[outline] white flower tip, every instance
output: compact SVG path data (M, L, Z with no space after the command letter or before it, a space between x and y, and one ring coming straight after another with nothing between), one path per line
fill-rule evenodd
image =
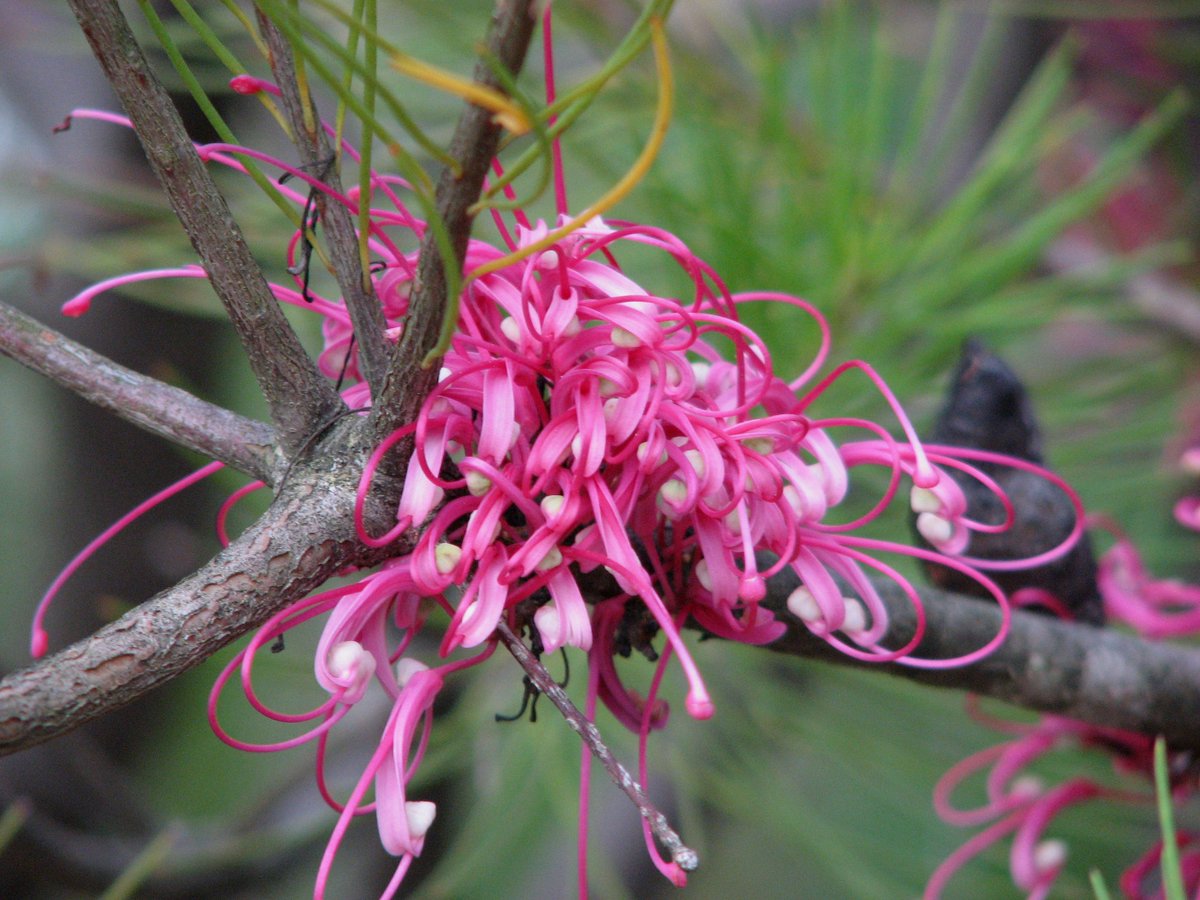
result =
M429 666L414 658L405 656L400 658L395 665L395 676L398 686L402 689L406 686L410 679L418 672L427 670Z
M536 570L540 572L544 572L557 567L563 563L563 556L558 546L552 545L537 565Z
M644 441L639 444L636 452L636 456L639 463L645 463L650 453L650 445L648 441ZM653 464L658 467L667 461L668 457L665 450L659 452L658 460Z
M936 546L947 543L953 536L954 532L953 524L948 520L932 512L923 512L918 515L916 522L916 527L919 533L931 544Z
M1012 782L1009 791L1010 795L1015 796L1032 798L1041 794L1045 788L1043 780L1033 775L1023 775Z
M844 609L844 617L841 630L848 634L861 633L867 629L867 620L865 608L858 599L850 597L843 597Z
M553 519L561 510L565 502L565 498L563 495L551 494L547 494L542 499L539 504L547 519Z
M711 370L711 365L703 362L692 362L691 367L693 372L693 376L698 386L704 386L707 380Z
M428 801L405 801L405 815L409 831L412 838L417 839L424 837L435 820L437 808L435 803Z
M332 647L328 654L327 664L330 674L337 678L343 678L359 671L365 666L369 666L373 673L375 659L359 642L350 640L339 642Z
M927 488L913 486L910 495L910 505L913 512L918 514L925 513L938 513L941 508L941 504L936 494Z
M701 559L694 569L698 581L704 589L711 592L713 587L712 579L707 559Z
M521 336L521 329L519 324L513 317L507 317L500 322L500 329L503 335L515 344L520 344Z
M764 456L772 454L775 449L775 443L773 439L768 437L757 437L748 439L744 443L746 448L752 451Z
M488 477L477 471L468 471L465 477L466 485L469 493L473 496L478 497L482 496L488 492L492 485L491 481Z
M1046 872L1055 870L1063 865L1067 856L1067 846L1062 840L1050 839L1039 842L1035 847L1033 857L1034 864L1038 872Z
M457 545L447 542L441 542L434 548L435 564L438 572L443 575L449 575L457 565L463 553L462 548Z
M544 645L558 645L561 628L561 616L555 604L551 602L544 605L538 609L534 615L535 623L541 635Z
M685 457L698 477L703 479L706 469L703 455L699 449L689 449L684 452Z
M642 346L642 341L633 333L621 327L613 326L611 333L611 341L614 346L630 349Z
M672 478L667 480L660 489L660 495L663 500L673 505L680 505L687 499L687 485L681 480Z
M549 249L540 254L536 264L537 268L545 270L554 270L559 264L560 257L558 251L554 249Z
M788 610L796 617L807 623L812 624L822 620L822 613L811 591L806 586L801 585L791 592L788 597L786 603Z

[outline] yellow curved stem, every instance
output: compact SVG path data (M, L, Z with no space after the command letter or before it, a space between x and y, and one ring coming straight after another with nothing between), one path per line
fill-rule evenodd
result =
M460 97L495 114L495 121L514 135L524 135L531 129L532 125L524 111L502 92L462 77L402 53L392 55L391 66L396 70L417 80Z
M471 281L490 273L500 270L547 248L581 227L594 218L605 213L631 192L648 171L662 147L673 110L673 75L661 19L654 17L649 22L658 78L658 100L655 118L649 138L640 155L628 171L609 191L566 224L548 234L542 239L473 270L464 282L463 289Z

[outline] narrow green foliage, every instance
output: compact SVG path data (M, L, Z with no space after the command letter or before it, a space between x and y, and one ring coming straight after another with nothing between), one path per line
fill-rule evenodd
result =
M30 804L27 800L19 798L10 803L0 815L0 853L8 846L20 831L29 817L31 810Z
M418 146L439 163L448 165L451 161L443 149L418 126L394 92L376 77L376 73L355 56L351 54L317 22L303 16L276 0L264 0L259 5L272 21L289 39L298 58L304 58L315 73L356 116L363 130L364 144L371 134L385 143L402 175L412 183L418 195L432 191L432 183L415 158L375 113L366 106L354 90L342 87L342 80L331 66L326 63L318 52L318 45L331 53L340 63L353 71L363 85L370 85L374 95L381 99L400 126ZM374 44L387 51L388 44L359 23L356 27L360 29L365 44ZM344 11L338 10L339 17L350 18Z
M1049 197L1037 179L1047 160L1077 139L1093 119L1067 97L1074 47L1066 41L1043 59L980 150L972 154L964 135L978 130L978 111L988 107L1004 31L1004 21L990 19L973 38L977 54L965 67L953 58L964 43L962 19L952 6L944 7L923 64L895 48L891 28L868 9L840 4L788 34L773 32L734 42L729 52L754 76L749 86L734 70L707 67L689 81L699 87L679 111L672 149L652 179L647 206L709 259L735 289L769 286L805 294L829 316L842 352L880 361L896 354L900 340L908 365L888 375L901 397L922 393L944 370L966 336L997 329L1014 338L1068 308L1011 307L1013 293L1044 281L1043 297L1086 300L1095 307L1129 270L1088 275L1095 294L1084 298L1069 278L1047 277L1036 271L1048 248L1069 225L1095 212L1147 151L1181 120L1185 102L1178 94L1107 148L1092 171L1070 189ZM770 330L786 323L759 321L751 310L750 324ZM789 366L787 347L772 347L782 367Z
M1156 111L1125 136L1113 144L1101 162L1084 182L1061 195L1052 203L1014 228L1001 240L967 253L960 262L958 279L952 282L939 277L938 285L930 285L929 302L933 305L944 305L976 287L1007 282L1029 271L1053 239L1060 235L1067 226L1093 210L1116 188L1135 162L1179 122L1187 106L1183 93L1179 90L1169 96Z
M172 827L163 831L150 841L147 845L104 893L100 895L99 900L132 900L140 889L169 856L182 835L179 827Z
M504 68L484 50L483 58L497 78L506 92L525 112L531 125L531 134L535 143L531 150L537 150L536 158L542 163L539 175L524 197L519 196L509 201L496 200L513 182L514 174L508 171L487 184L481 197L474 207L475 213L488 209L508 210L528 207L545 191L551 180L553 168L552 141L546 117Z
M188 0L170 0L180 16L220 62L234 74L243 74L247 70L231 49L221 40L219 36L197 12Z
M1169 777L1166 742L1159 736L1154 745L1154 773L1157 808L1162 838L1161 870L1163 888L1166 900L1188 900L1184 885L1175 828L1172 794Z
M665 20L675 0L652 0L643 9L638 18L609 57L596 73L569 90L560 93L555 102L545 109L545 118L555 117L555 124L548 129L549 138L558 137L567 131L593 103L610 80L625 68L644 51L650 41L650 23L652 19ZM506 166L506 174L494 183L492 187L501 187L524 173L537 159L539 148L534 146Z
M241 26L244 31L254 42L261 56L265 59L269 54L268 48L251 19L237 3L237 0L221 0L222 4Z
M193 72L149 0L138 0L139 5L151 29L193 98L210 124L224 142L231 144L239 143L233 132L213 104L207 93ZM248 174L259 188L292 223L300 228L300 215L275 187L253 160L244 157L240 159ZM240 74L246 70L237 63L230 50L225 53L239 67L231 69L232 74ZM208 34L220 45L214 33L208 30Z
M1089 882L1094 894L1096 900L1111 900L1111 896L1104 881L1102 874L1097 870L1092 870L1089 874Z

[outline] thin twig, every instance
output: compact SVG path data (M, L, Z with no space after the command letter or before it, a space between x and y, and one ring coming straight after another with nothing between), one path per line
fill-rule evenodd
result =
M0 754L25 748L134 700L236 638L347 564L369 565L404 549L365 551L354 541L351 514L357 474L341 487L330 486L328 471L318 487L307 469L289 479L287 492L265 518L204 569L72 648L0 681ZM815 636L784 611L787 596L799 582L787 569L769 580L766 605L778 610L789 631L768 650L871 670L936 686L979 693L1034 710L1070 717L1097 725L1150 734L1162 733L1174 748L1200 750L1200 649L1148 641L1115 630L1074 624L1020 610L1013 612L1009 639L981 663L938 671L854 660ZM957 657L984 645L997 631L1000 615L995 603L921 587L927 627L918 655L931 658ZM877 580L876 586L889 612L888 646L908 642L916 622L909 600L891 581ZM555 702L561 693L548 673L533 680ZM515 637L504 639L511 652L532 655ZM373 528L385 527L387 504L379 504ZM580 733L599 739L575 717Z
M364 278L355 227L348 209L340 203L330 201L319 191L315 199L326 236L334 274L352 323L362 369L373 395L377 396L382 384L390 356L384 334L386 325L381 306L368 279ZM303 168L321 180L335 193L344 194L334 152L317 116L313 97L301 97L291 45L267 15L259 8L258 23L271 54L271 69L279 87ZM306 127L305 102L309 105L316 128L313 132ZM370 203L370 197L359 197L359 203Z
M1067 622L1022 610L1013 611L1009 637L985 659L968 666L931 670L890 663L872 663L853 660L813 634L786 611L786 598L800 581L789 568L769 580L766 605L781 612L780 619L788 624L789 632L768 647L774 651L898 675L921 683L984 694L1032 710L1077 719L1094 725L1165 736L1173 748L1200 750L1200 651L1193 647L1151 642L1116 630ZM925 636L914 655L933 659L961 656L984 645L997 633L1002 615L995 603L924 587L919 591L926 615ZM917 618L909 600L897 584L882 578L873 581L889 613L889 630L883 642L886 646L902 646L913 636Z
M70 0L71 6L96 57L134 125L152 167L201 260L248 355L249 361L278 429L280 446L291 457L321 423L328 420L343 404L301 345L283 314L223 198L198 155L167 92L149 66L115 0Z
M431 227L425 234L420 246L418 270L403 334L393 354L392 363L383 390L372 411L377 435L382 437L415 418L421 404L437 381L438 365L423 366L426 355L436 346L448 301L443 259ZM461 270L473 220L468 210L479 198L485 176L498 147L501 130L490 111L469 103L459 120L448 152L460 164L457 176L449 167L443 170L436 190L436 209L450 239L457 267ZM535 22L533 0L509 0L498 3L486 53L515 76L523 65ZM498 90L503 89L492 69L481 60L474 75L476 81Z
M203 400L183 390L124 367L52 330L0 301L0 352L45 376L87 400L144 429L204 455L224 462L271 485L275 480L274 429L264 423L249 419Z
M661 845L667 850L675 864L685 871L694 871L700 862L696 852L683 844L679 836L670 826L665 815L653 805L638 782L615 757L604 741L595 725L585 717L528 647L515 635L505 622L501 621L496 632L508 650L525 671L536 688L553 703L571 728L579 734L586 747L603 767L611 779L632 801Z
M366 549L355 537L352 512L360 462L342 474L319 470L324 466L292 471L270 510L203 568L81 641L0 680L0 755L31 747L136 700L196 665L349 566L368 567L412 548L411 535L390 548ZM382 504L369 512L369 527L379 528L385 511ZM354 424L339 425L340 433Z

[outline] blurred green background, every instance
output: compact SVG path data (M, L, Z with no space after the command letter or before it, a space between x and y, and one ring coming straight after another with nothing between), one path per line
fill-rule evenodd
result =
M670 228L716 268L732 290L792 291L818 304L834 326L833 362L860 356L874 364L922 427L931 421L963 338L981 336L1026 378L1045 426L1048 455L1091 507L1121 523L1159 574L1198 578L1194 539L1170 520L1170 504L1188 485L1173 466L1182 448L1200 438L1195 333L1145 303L1145 289L1164 283L1194 301L1197 120L1187 89L1199 72L1200 33L1176 5L1138 4L1142 19L1111 19L1128 5L718 2L680 4L669 26L679 91L669 139L651 175L612 215ZM938 821L929 798L937 777L956 761L1000 738L966 719L961 696L712 642L695 647L719 711L703 724L682 714L680 683L669 678L664 693L679 709L651 746L651 791L703 859L687 897L915 897L938 862L971 835ZM0 799L33 798L35 810L0 856L0 895L93 897L149 846L149 878L133 896L305 897L333 818L312 788L310 748L266 758L232 751L211 736L203 712L209 685L230 651L134 708L69 738L0 763ZM63 322L56 308L84 283L135 268L192 260L127 136L94 124L51 138L47 132L74 104L114 105L97 92L95 68L59 4L4 2L0 62L0 296L119 360L253 415L264 415L243 360L204 285L176 281L102 298L82 321ZM439 802L439 818L403 892L420 897L557 897L572 895L579 745L546 704L536 723L495 724L493 713L514 711L522 691L516 663L497 660L484 678L463 678L440 709L418 785ZM11 363L0 365L0 556L7 599L0 606L0 665L23 666L31 606L61 565L110 520L198 463L93 411ZM51 617L54 647L81 636L204 561L217 547L210 523L221 498L241 482L231 474L147 517L81 571ZM599 195L638 155L654 110L653 66L644 59L619 76L564 141L570 193L577 208ZM1098 866L1110 883L1154 838L1152 811L1093 803L1054 822L1072 854L1054 896L1088 897L1087 869ZM599 776L594 777L590 873L596 898L673 896L646 861L635 810ZM387 12L385 29L400 46L463 71L488 15L485 2L413 2ZM637 11L631 3L597 2L556 5L559 78L568 85L595 70ZM339 861L332 897L375 897L389 873L371 822L362 823ZM815 346L815 332L797 310L754 308L747 316L767 338L783 376L801 371ZM282 274L281 216L243 183L229 180L234 206L270 273ZM312 699L311 633L262 666L277 698L293 709ZM987 852L951 883L950 897L1012 897L1005 845ZM213 66L197 67L248 144L283 146L253 105L220 94L224 75ZM814 411L888 419L881 397L862 379L847 378ZM386 711L365 709L344 731L336 782L348 785ZM456 108L444 96L413 90L414 111L436 136L448 133ZM663 292L682 286L677 275L649 256L622 260L645 287ZM1113 781L1106 759L1065 752L1042 772L1048 779L1085 771ZM222 708L237 734L264 740L282 738L232 701ZM600 727L631 763L635 745L604 712ZM197 5L223 34L234 23L215 2ZM168 16L175 37L197 62L204 49ZM898 516L879 529L906 540L907 524ZM311 348L320 346L311 320L296 318ZM540 90L536 54L522 83Z

